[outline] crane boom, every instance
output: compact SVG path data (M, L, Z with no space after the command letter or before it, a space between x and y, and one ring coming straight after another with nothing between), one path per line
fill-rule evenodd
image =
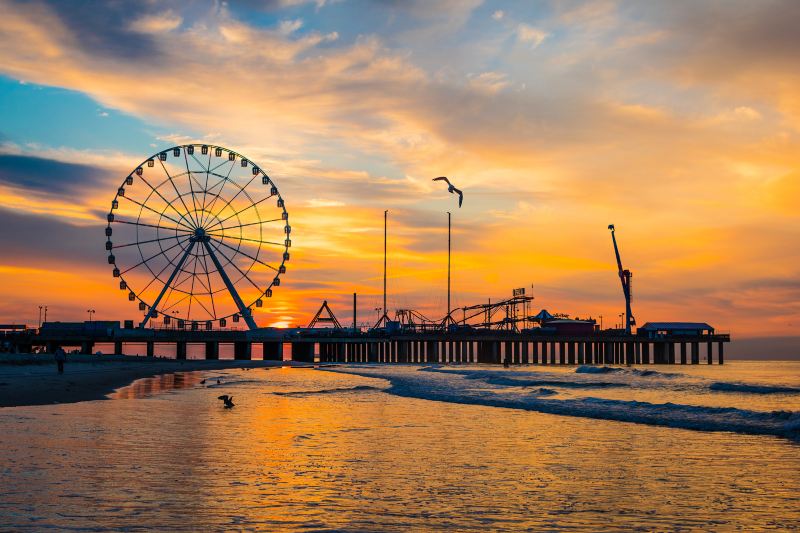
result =
M615 226L612 224L607 227L611 232L612 238L618 269L618 273L621 283L626 304L625 319L625 330L627 334L631 334L631 326L635 324L635 319L633 316L631 306L631 280L632 274L629 270L623 269L621 258L615 236Z

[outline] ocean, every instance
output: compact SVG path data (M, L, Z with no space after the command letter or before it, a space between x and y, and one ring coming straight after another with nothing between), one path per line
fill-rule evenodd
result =
M0 409L0 530L135 530L398 531L642 530L646 531L800 529L800 362L732 361L722 366L572 367L405 366L351 365L323 368L284 368L182 373L141 380L114 393L110 400L58 405ZM224 409L218 395L233 395L234 409Z

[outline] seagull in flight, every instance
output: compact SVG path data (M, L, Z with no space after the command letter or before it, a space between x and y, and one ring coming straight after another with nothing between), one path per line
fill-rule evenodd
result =
M438 177L433 179L433 181L443 181L447 183L448 187L448 192L454 194L458 194L459 198L459 208L461 207L463 200L463 195L462 191L458 189L453 185L450 182L447 177Z
M232 396L224 395L222 395L218 397L218 399L223 401L224 403L224 407L227 409L233 408L235 404L232 401Z

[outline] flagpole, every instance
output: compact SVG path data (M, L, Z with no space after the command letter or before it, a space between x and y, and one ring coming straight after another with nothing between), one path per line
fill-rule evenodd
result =
M448 318L450 318L451 308L451 212L448 211L448 261L447 284L447 312L445 320L445 324L449 323Z

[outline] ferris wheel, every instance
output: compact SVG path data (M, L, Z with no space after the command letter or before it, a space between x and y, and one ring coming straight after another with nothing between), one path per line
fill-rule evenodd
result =
M140 328L160 317L165 326L211 329L243 320L250 329L258 328L253 313L280 283L280 275L285 273L291 244L288 212L276 184L260 167L247 158L224 147L201 144L189 144L162 151L145 160L126 177L114 196L105 229L108 263L113 266L113 276L119 279L119 287L145 313Z

